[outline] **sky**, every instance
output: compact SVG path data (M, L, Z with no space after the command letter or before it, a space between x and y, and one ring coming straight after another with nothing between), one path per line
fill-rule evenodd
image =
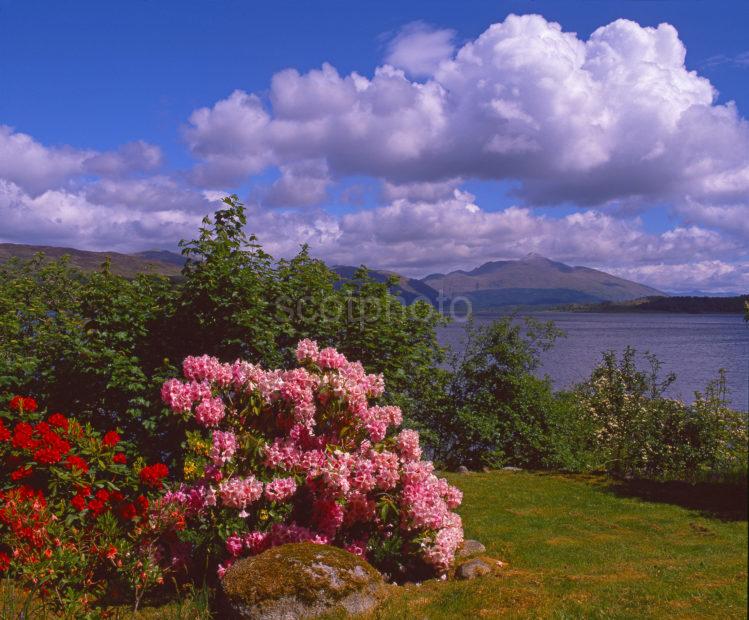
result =
M176 249L179 239L194 237L203 216L217 208L220 196L235 192L248 207L248 228L275 257L292 256L302 243L331 264L364 264L416 276L474 267L491 260L520 258L532 252L571 264L595 267L668 291L749 291L749 44L749 1L491 2L473 0L392 2L182 0L76 1L0 0L0 241L128 252L150 249Z

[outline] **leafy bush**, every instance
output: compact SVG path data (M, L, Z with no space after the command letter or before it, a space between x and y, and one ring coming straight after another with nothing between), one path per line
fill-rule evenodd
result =
M422 461L418 434L410 429L390 436L387 429L401 425L402 415L398 406L371 405L369 400L383 396L383 375L367 374L360 362L350 362L332 347L320 350L314 341L302 340L295 351L300 366L289 371L269 370L241 361L223 365L213 356L187 357L182 365L186 382L173 379L163 384L162 397L172 410L190 423L184 472L189 481L164 499L184 509L188 525L181 538L194 546L193 555L204 556L210 565L225 558L220 573L237 557L288 542L310 541L337 545L367 558L394 578L447 571L462 540L461 518L450 510L458 506L462 493L434 475L431 462Z
M0 414L0 569L40 595L45 596L57 610L76 615L93 614L92 605L102 596L109 585L119 583L132 591L138 601L146 589L163 580L163 573L157 562L154 545L163 537L164 529L154 528L149 515L149 506L169 471L161 464L146 466L142 458L130 459L131 446L114 430L102 435L57 412L47 416L37 411L37 403L33 398L16 396Z
M567 409L554 394L548 380L535 377L532 373L538 367L540 352L549 348L561 333L550 324L528 319L523 323L507 317L482 327L468 324L464 353L453 359L452 372L443 376L444 396L426 419L417 415L417 421L424 426L436 429L432 435L437 441L435 456L450 467L464 465L470 468L508 464L532 467L575 468L576 460L573 445L580 433L566 418Z
M28 262L11 261L0 266L0 398L15 393L34 393L55 409L77 412L77 418L101 430L118 425L145 455L179 462L181 455L173 449L184 440L184 425L162 423L164 411L157 398L161 384L178 373L176 364L187 356L205 353L227 359L241 358L268 367L286 367L294 361L294 345L302 338L313 338L361 361L369 372L383 373L388 383L387 402L423 411L430 407L432 368L442 359L433 328L442 318L426 303L401 306L386 283L374 282L362 268L351 282L337 286L337 276L303 247L294 259L276 261L262 250L254 236L244 234L246 219L243 205L234 197L225 199L225 207L204 221L197 239L181 243L187 262L179 282L144 273L131 280L113 274L106 263L100 272L88 275L74 270L66 260L49 262L40 255Z
M598 465L615 474L660 479L698 480L708 476L722 475L737 471L746 471L747 420L745 414L733 411L727 406L725 377L722 371L718 379L710 384L704 393L696 393L695 402L690 405L664 396L665 391L675 378L672 374L660 380L660 362L652 355L646 356L651 368L647 373L636 368L636 350L627 347L620 360L613 352L605 353L602 362L593 372L590 379L578 388L582 414L590 419L595 439Z
M149 441L158 431L159 407L153 407L160 384L174 371L154 349L163 345L156 323L160 314L170 312L171 286L165 278L142 274L131 281L112 274L107 264L96 274L83 274L70 267L66 259L49 262L39 255L27 262L12 260L0 266L0 397L8 397L13 393L33 393L56 410L76 411L79 421L91 423L101 431L116 425L145 451L152 449L153 442Z

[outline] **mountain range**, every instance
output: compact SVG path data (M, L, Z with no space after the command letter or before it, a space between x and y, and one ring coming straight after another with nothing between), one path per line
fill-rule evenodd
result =
M470 271L459 270L444 274L432 274L422 279L423 283L451 298L461 296L469 299L475 309L493 308L512 305L551 305L563 303L591 303L605 301L622 301L651 296L660 296L665 294L653 288L588 267L572 266L550 260L537 254L529 254L524 259L488 262Z
M115 252L97 252L61 247L0 243L0 263L14 257L28 260L38 253L43 253L46 258L53 259L58 259L64 256L68 256L72 265L84 271L97 271L109 256L111 264L110 268L113 273L129 278L133 277L139 273L151 272L171 277L179 277L185 259L181 255L167 251L149 251L132 254L127 254Z
M562 304L584 304L608 301L619 302L646 297L666 295L656 289L591 268L565 265L536 254L530 254L523 259L488 262L470 271L461 270L431 274L422 279L410 278L385 270L370 270L370 276L383 283L394 275L398 281L391 291L409 303L417 299L425 299L438 306L440 295L443 299L468 298L476 311L519 306L550 306ZM12 257L28 259L38 252L43 252L48 258L59 258L64 255L69 255L71 264L85 271L96 270L109 256L112 271L127 278L141 272L152 272L175 278L179 276L184 260L184 256L165 250L156 250L130 254L114 252L97 252L38 245L0 244L0 263ZM330 268L344 280L351 279L357 267L338 265Z

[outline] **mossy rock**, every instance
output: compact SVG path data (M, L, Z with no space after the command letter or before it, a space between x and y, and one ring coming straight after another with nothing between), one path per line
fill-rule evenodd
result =
M293 543L272 548L256 556L239 560L227 572L221 584L223 617L240 620L294 620L298 618L313 618L336 611L343 615L354 616L368 612L376 607L384 591L383 576L363 559L340 548L310 543Z

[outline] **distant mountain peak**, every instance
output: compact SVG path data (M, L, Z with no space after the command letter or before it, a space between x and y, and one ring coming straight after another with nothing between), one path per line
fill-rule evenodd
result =
M550 305L564 303L588 303L581 300L612 301L624 301L637 298L664 294L655 289L590 268L569 266L532 252L521 259L488 262L470 271L454 271L447 274L436 274L428 276L421 281L450 297L463 296L471 300L475 308L496 307L506 305Z

